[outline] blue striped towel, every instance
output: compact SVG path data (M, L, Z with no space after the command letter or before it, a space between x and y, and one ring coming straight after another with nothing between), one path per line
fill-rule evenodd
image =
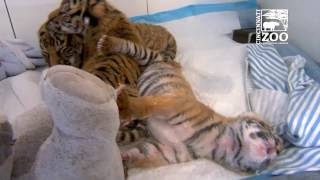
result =
M280 154L272 165L266 170L261 173L263 174L282 175L287 174L291 174L299 172L308 171L319 171L320 169L320 148L306 148L293 147L286 149Z
M286 60L289 66L288 85L289 83L289 111L287 119L288 127L288 132L287 132L290 142L297 146L308 147L315 147L320 145L320 85L315 81L308 76L306 74L304 70L305 59L300 56L290 57Z
M248 60L250 67L250 73L253 84L259 89L270 90L270 93L257 93L253 92L255 96L254 101L261 100L268 98L278 99L274 96L278 94L273 91L276 90L287 93L289 98L287 114L285 121L285 136L286 140L294 145L281 153L270 167L261 173L275 175L290 174L303 171L313 171L320 170L320 85L305 74L304 67L305 63L305 59L300 56L295 56L283 58L279 57L272 45L250 45L248 48ZM260 107L253 107L252 110L257 109L265 114L268 114L264 111L269 108L270 103L264 103L264 102L259 105ZM284 66L283 70L280 74L278 66L270 66L270 63ZM269 77L267 78L258 78L257 74L262 74ZM272 106L277 106L282 103L275 102ZM277 74L277 76L270 76L266 73ZM270 78L277 79L277 81L270 81ZM260 72L262 68L263 67L264 74ZM258 103L251 102L250 104L254 105ZM272 71L277 68L277 71Z
M287 85L288 69L286 64L282 58L276 50L273 45L256 45L252 44L248 46L248 59L250 67L250 72L253 84L256 88L260 89L264 89L279 90L287 93Z

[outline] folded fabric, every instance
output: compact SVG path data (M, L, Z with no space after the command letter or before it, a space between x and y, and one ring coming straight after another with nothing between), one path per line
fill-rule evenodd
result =
M253 90L253 91L249 93L249 100L250 106L252 111L258 113L265 120L275 127L276 132L281 135L284 134L287 114L288 110L288 102L289 104L288 94L284 93L280 91L271 90L263 89L259 89L257 90Z
M9 44L4 41L0 41L0 54L1 64L4 68L7 76L12 76L17 75L25 71L26 71L26 66L22 63L20 59L24 59L27 58L20 53L15 53L15 50L12 49Z
M280 175L287 174L291 174L304 171L319 171L320 169L320 148L306 148L293 147L286 149L277 157L275 161L268 169L261 173L264 174Z
M287 84L288 70L286 64L274 47L274 46L269 44L259 45L252 45L247 45L248 53L248 60L250 67L250 72L252 81L256 88L261 89L279 90L283 92L287 92Z
M7 77L6 74L5 68L3 64L2 65L2 61L0 58L0 81L6 78Z
M11 40L7 40L8 43L14 47L21 50L25 55L28 59L28 61L32 63L33 65L38 66L45 66L46 64L46 63L42 55L40 50L39 49L34 47L25 41L20 39L15 39Z
M31 70L36 68L36 66L42 66L46 64L39 50L33 47L24 41L19 39L15 39L15 40L4 41L0 41L0 80L5 78L7 76L14 76L26 71L27 70ZM4 71L6 75L5 77L4 75Z
M307 75L319 83L320 83L320 62L318 62L313 58L305 52L302 50L289 43L290 44L275 44L274 46L282 57L293 56L300 55L306 59L306 63L304 68L305 70Z
M287 80L283 83L287 84L287 92L282 92L276 81L270 86L260 86L260 88L251 90L249 94L249 103L252 110L260 114L268 121L275 125L279 134L282 134L285 138L286 142L293 144L284 150L270 167L262 172L264 174L278 175L291 174L303 171L315 171L320 170L320 149L319 145L320 141L320 85L306 74L304 68L306 61L302 56L290 56L277 61L279 62L287 68ZM270 83L264 79L254 79L254 75L253 71L261 71L258 67L256 62L252 62L260 58L260 62L263 62L261 57L255 56L257 51L255 51L261 47L254 48L250 47L251 60L250 69L251 80L255 86L258 80L262 85ZM272 74L278 73L269 67L265 67ZM264 59L272 59L269 52L264 54L270 57Z
M292 56L285 59L288 64L289 68L288 85L289 83L289 111L287 119L288 129L288 138L290 142L298 146L307 147L314 147L320 145L320 84L315 81L305 74L304 67L306 60L300 56Z

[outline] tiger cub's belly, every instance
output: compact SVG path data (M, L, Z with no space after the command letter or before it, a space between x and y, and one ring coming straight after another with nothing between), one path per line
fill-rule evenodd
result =
M149 119L148 120L148 131L151 133L152 137L164 144L172 145L173 146L181 144L185 140L191 136L195 131L188 123L184 124L185 125L174 126L168 123L166 117L162 116L164 117L153 117Z
M184 162L188 161L192 159L193 159L187 147L184 142L184 141L194 133L194 131L190 126L188 127L187 125L183 126L179 126L175 127L166 122L166 120L163 116L162 118L156 118L148 119L148 130L151 134L151 138L152 137L163 145L163 150L166 151L167 156L171 159L176 159L178 154L179 158L178 157L179 161ZM175 163L175 160L171 161Z

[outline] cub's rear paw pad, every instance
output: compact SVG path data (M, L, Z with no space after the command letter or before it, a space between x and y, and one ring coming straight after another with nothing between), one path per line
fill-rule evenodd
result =
M106 35L103 35L98 41L97 45L97 49L98 53L103 54L103 53L107 53L116 52L117 51L118 39L118 38Z

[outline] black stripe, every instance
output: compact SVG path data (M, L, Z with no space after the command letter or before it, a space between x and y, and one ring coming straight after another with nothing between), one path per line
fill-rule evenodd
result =
M135 74L133 70L134 69L129 62L130 61L132 60L130 59L128 59L128 58L124 56L120 56L120 58L124 68L128 71L131 73L129 74L135 75Z
M174 155L177 162L180 163L181 162L179 156L178 157L179 154L175 148L173 149L174 151Z
M189 153L192 157L194 159L200 158L198 156L191 145L187 145L187 148Z
M178 118L184 115L188 112L193 108L193 104L192 103L188 103L188 106L186 108L185 107L183 111L178 112L174 115L168 118L168 120L169 124L173 125L172 122L173 121Z
M234 159L238 159L238 155L239 156L242 149L242 144L240 139L238 135L237 135L235 139L236 139L238 145L238 149L234 156Z
M148 61L150 62L154 60L156 55L158 54L154 52L155 51L150 50L149 60Z
M240 132L242 138L243 136L243 127L244 126L240 125Z
M102 74L99 73L99 74L94 73L95 75L103 81L106 82L107 80L107 84L108 83L114 87L114 81L111 80L110 77L105 75L104 73Z
M141 73L137 62L133 60L126 57L125 61L124 59L125 62L128 67L128 69L132 70L134 76L136 80L137 80L140 75L140 73Z
M141 52L143 52L143 56L141 57L142 59L141 60L145 61L147 57L147 54L146 49L141 49L140 47ZM140 65L146 66L144 65L148 65L149 61L145 62L142 62L144 63Z
M219 134L215 139L215 141L218 141L224 134L227 128L224 126L222 130L221 130Z
M138 49L136 44L134 44L134 51L133 56L136 57L137 55Z
M158 67L155 69L153 69L149 71L144 72L140 79L138 83L138 87L139 87L146 82L149 81L150 78L154 78L154 76L160 73L167 72L173 72L167 67ZM149 68L151 67L150 65Z
M227 149L225 149L225 150L222 157L221 156L220 161L224 161L226 157L227 151L226 153Z
M133 76L136 74L130 69L129 70L125 63L125 61L129 60L127 59L123 56L119 56L119 58L118 63L119 67L124 75L127 81L128 79L129 83L130 84L135 83L137 80L137 78ZM127 83L126 81L125 83Z
M239 165L237 166L241 168L241 162L243 158L244 157L240 157L236 160L236 164Z
M136 141L137 138L135 132L134 134L134 130L129 132L130 134L130 142L132 142Z
M163 90L164 88L169 87L173 89L182 89L180 88L185 89L189 89L189 85L188 87L184 82L179 81L177 82L172 82L162 83L157 86L153 88L149 94L156 95L160 92L159 91ZM142 95L144 95L143 93Z
M115 77L115 73L113 69L109 69L105 71L96 72L96 74L104 80L106 80L107 79L110 83L112 86L112 87L116 87L117 85L117 79ZM102 75L103 75L103 77L101 76Z
M119 75L123 73L122 72L120 68L119 70L120 65L119 64L119 56L115 56L117 57L111 57L108 61L106 65L106 68L110 68L114 70L116 73L115 75Z
M177 126L192 120L198 116L200 114L198 113L195 114L190 117L187 117L182 120L180 120L180 121L175 123L171 123L173 126Z
M211 156L214 161L215 159L216 153L216 149L213 149L211 153Z
M186 140L183 142L187 145L190 144L197 139L202 135L207 132L213 130L211 129L215 128L221 124L220 122L216 123L212 123L212 124L197 131L196 133Z
M195 123L191 125L194 129L195 128L202 125L207 122L208 122L208 118L209 120L212 116L209 114L204 114L206 115L202 117L203 113L202 112L204 111L199 112L201 113L201 116L197 118L197 119L196 123ZM201 120L198 120L199 119Z
M127 136L127 132L125 131L120 131L120 138L119 136L120 140L120 141L124 141L128 138L126 138Z
M154 86L158 87L157 86L157 82L158 82L162 79L167 78L171 78L171 79L176 77L176 74L169 72L167 73L160 74L158 73L154 73L155 75L150 78L150 81L146 81L144 80L145 83L148 83L147 86L139 88L141 92L141 94L145 94L147 92ZM165 83L167 82L162 82L164 83L160 83L160 85Z
M161 154L161 155L165 160L166 161L169 163L170 163L169 158L168 160L166 156L165 155L165 154L160 147L157 142L151 143L153 142L148 142L153 145L154 145L154 146Z

